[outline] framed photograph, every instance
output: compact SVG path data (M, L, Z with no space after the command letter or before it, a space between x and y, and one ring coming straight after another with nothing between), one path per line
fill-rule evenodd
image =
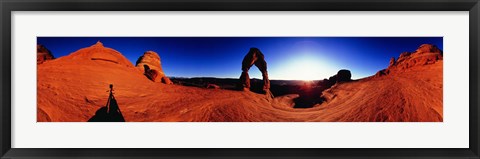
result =
M1 1L2 66L0 135L2 158L286 158L479 158L478 131L478 101L479 7L478 0L445 1L441 0L384 1L272 0L252 1L248 0L232 1L203 0L157 1L82 1L78 0L56 1L37 0L33 1Z

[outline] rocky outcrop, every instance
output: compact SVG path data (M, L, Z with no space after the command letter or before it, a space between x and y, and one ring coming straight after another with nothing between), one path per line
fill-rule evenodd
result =
M215 84L207 84L206 88L213 89L220 89L220 86L219 86Z
M173 84L173 83L167 76L163 76L162 78L161 76L161 82L165 84Z
M342 82L351 81L351 72L348 70L343 69L341 70L340 70L337 72L336 79L337 82Z
M46 61L50 60L55 59L53 55L50 50L48 50L45 46L38 44L37 45L37 64L41 64L45 62Z
M383 76L388 74L388 70L387 69L383 69L379 71L375 74L375 77L378 77Z
M409 52L404 52L400 54L399 59L402 59L411 55L411 53ZM392 58L393 58L393 57L392 56Z
M250 48L249 52L247 54L244 58L242 62L242 73L240 77L241 85L242 83L243 90L250 90L250 80L248 72L250 68L254 65L261 71L263 79L263 89L268 95L270 92L270 82L268 77L267 66L264 56L258 48Z
M342 69L338 71L337 74L336 74L332 76L327 79L324 79L323 82L324 83L328 86L326 87L330 87L337 83L342 82L346 82L351 81L351 73L350 71L345 69Z
M335 79L337 79L337 75L334 75L328 78L328 82L327 82L329 86L334 85L335 84L337 80Z
M431 53L438 53L443 55L442 51L437 47L435 45L429 44L422 44L415 52L416 54Z
M71 61L73 63L83 63L87 62L87 63L91 64L92 61L96 63L100 63L109 65L113 64L114 65L122 65L128 67L133 67L132 63L125 57L119 52L113 49L105 47L104 46L99 40L97 43L89 47L83 48L78 50L67 56L61 58L63 59Z
M394 57L393 56L390 60L388 68L389 67L390 67L396 64L394 63L396 62Z
M151 51L147 51L141 56L140 56L136 62L136 67L143 72L146 77L151 80L155 82L159 82L167 84L172 84L171 80L165 75L161 66L161 63L159 55L155 52Z
M388 66L387 69L382 70L376 73L375 77L386 75L392 73L401 72L413 67L415 67L432 64L437 62L438 61L443 60L443 53L439 48L434 45L430 44L422 44L416 51L412 52L404 52L400 54L397 60L396 59L392 57Z

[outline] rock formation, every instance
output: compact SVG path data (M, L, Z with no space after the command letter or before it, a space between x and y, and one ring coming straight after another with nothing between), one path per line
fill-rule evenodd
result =
M337 72L336 79L337 82L343 82L350 81L351 79L351 72L348 70L343 69L341 70L340 70Z
M423 44L414 52L418 54L429 53L438 53L443 55L442 51L437 47L435 45L429 44Z
M400 58L404 58L411 55L411 53L409 52L402 52L399 57Z
M409 68L414 67L432 64L435 63L440 60L443 60L443 53L439 48L434 45L430 44L423 44L414 52L402 52L396 61L392 56L388 68L377 72L375 76L381 76L386 75L392 73L400 72L404 71Z
M215 84L207 84L206 88L213 89L220 89L220 86L219 86Z
M54 59L54 57L51 52L51 51L46 48L45 46L38 44L37 45L37 64L40 64L45 62L45 61Z
M338 71L337 74L334 75L328 78L323 80L327 85L327 87L330 87L339 82L346 82L351 81L351 73L350 71L345 69L342 69Z
M89 47L83 48L76 51L70 54L69 56L63 57L63 59L70 61L74 63L78 63L91 64L92 61L96 63L111 64L122 65L128 67L133 67L132 63L119 52L113 49L105 47L104 46L99 40L97 43Z
M388 74L388 70L387 69L383 69L379 71L373 76L378 77L383 76Z
M393 56L390 60L388 68L389 67L391 67L391 66L395 65L395 59Z
M136 67L142 71L147 78L155 82L159 82L167 84L172 84L171 80L165 75L161 66L161 63L160 58L158 54L152 51L147 51L141 56L140 56L136 62Z
M250 80L248 72L250 68L254 65L261 71L263 79L263 89L267 94L270 93L270 82L268 78L267 65L264 56L258 48L250 48L249 52L247 54L244 58L242 62L242 73L240 77L241 82L242 84L243 90L249 90L250 88Z

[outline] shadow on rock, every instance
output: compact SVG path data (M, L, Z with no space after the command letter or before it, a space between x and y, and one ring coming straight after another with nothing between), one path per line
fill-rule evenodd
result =
M101 107L101 108L97 110L94 116L87 121L89 122L125 122L125 120L119 108L116 100L114 96L113 95L113 85L110 85L110 94L105 107Z

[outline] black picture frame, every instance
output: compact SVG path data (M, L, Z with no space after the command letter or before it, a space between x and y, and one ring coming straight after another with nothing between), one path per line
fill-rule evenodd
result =
M0 15L1 29L0 35L2 39L0 45L2 51L1 55L0 66L2 66L0 82L1 95L0 100L1 105L0 130L0 150L2 158L248 158L389 158L479 158L479 111L478 106L480 98L478 93L479 87L478 83L479 59L479 0L141 0L137 1L131 0L98 0L94 1L80 0L1 0L0 5L1 11ZM29 148L11 148L11 117L12 103L11 98L12 86L11 37L11 11L469 11L469 115L469 148L425 148L417 149L409 148L405 149L399 148L392 148L356 149L352 148L344 149L329 148L325 149L210 149L95 149L86 148L76 149L67 148L63 149L49 148L45 149Z

